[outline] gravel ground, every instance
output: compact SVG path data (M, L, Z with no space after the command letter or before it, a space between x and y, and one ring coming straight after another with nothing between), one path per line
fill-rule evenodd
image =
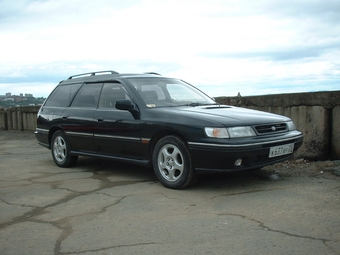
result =
M317 177L321 177L334 179L335 178L340 180L340 160L328 161L316 161L312 162L304 159L293 159L288 161L268 166L262 169L268 172L272 173L273 178L281 178L298 176ZM12 130L8 131L0 130L0 140L10 140L31 139L35 139L34 131L22 131Z
M8 130L10 131L5 130L1 130L0 133L0 139L3 140L10 140L27 139L35 139L34 131L26 131Z

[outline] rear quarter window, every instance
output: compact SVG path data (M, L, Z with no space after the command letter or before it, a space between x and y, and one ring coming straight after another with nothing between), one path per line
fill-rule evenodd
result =
M46 101L45 106L56 107L65 107L69 106L77 91L78 91L82 84L74 84L72 85L58 86L51 94L47 100Z

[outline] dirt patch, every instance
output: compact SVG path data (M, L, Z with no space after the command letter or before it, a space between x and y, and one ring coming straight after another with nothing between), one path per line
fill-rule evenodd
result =
M340 160L330 161L315 161L315 162L302 159L297 159L295 160L291 160L269 166L263 168L263 170L276 173L283 177L299 176L308 177L315 177L338 178L340 181Z

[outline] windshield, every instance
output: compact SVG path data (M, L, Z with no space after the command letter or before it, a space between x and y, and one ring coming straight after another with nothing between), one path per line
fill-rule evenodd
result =
M133 78L129 80L133 85L144 101L145 105L148 107L161 107L182 106L186 105L191 106L207 105L216 104L215 101L194 87L180 80L154 77L156 78Z

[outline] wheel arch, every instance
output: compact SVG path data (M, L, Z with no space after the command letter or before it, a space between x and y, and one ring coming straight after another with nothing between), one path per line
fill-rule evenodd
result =
M48 137L49 146L51 149L52 136L53 138L54 133L58 131L59 130L63 131L62 128L58 127L52 127L49 132Z
M156 145L159 140L166 136L175 136L182 140L188 148L188 144L187 141L184 136L180 133L174 130L162 130L153 135L153 136L150 141L149 152L149 156L152 161L152 156L154 149Z

